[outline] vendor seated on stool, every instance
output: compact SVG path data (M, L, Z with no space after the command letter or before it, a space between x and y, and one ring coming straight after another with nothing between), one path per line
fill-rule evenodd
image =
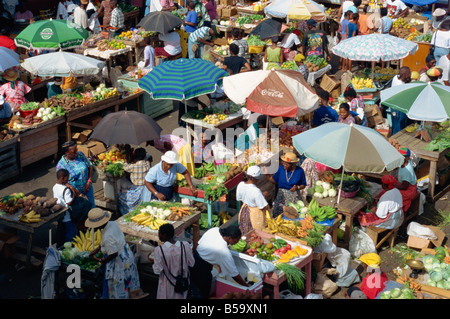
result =
M53 96L58 95L63 93L63 91L61 87L63 83L63 81L61 77L55 77L54 82L48 85L47 96L47 98L51 98Z
M3 95L0 95L0 125L3 124L8 123L13 115L12 112L11 108L9 104L5 102L5 97L4 99Z
M170 58L176 57L177 56L181 54L182 50L180 39L180 35L176 32L172 30L165 34L159 32L158 39L164 42L164 47L157 47L155 48L155 52L156 56L164 56Z

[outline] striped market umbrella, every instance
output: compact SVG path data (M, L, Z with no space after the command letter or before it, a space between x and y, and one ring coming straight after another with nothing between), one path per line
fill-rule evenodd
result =
M424 82L416 81L382 90L380 94L381 103L386 106L405 113L409 119L420 121L424 121L443 122L450 118L450 87L444 85L438 82Z
M218 87L222 82L222 78L228 75L226 71L215 66L212 62L198 58L192 59L186 59L182 58L176 60L164 62L154 68L146 75L138 80L138 86L150 94L153 99L168 99L181 101L185 101L198 96L215 92Z
M293 146L300 154L312 159L317 162L335 169L342 168L342 174L346 171L364 173L381 173L384 171L391 171L401 166L404 161L404 157L379 133L373 129L364 126L344 123L330 122L304 132L292 137ZM339 190L338 203L340 198L340 192Z
M15 39L16 46L22 47L28 49L47 49L52 50L73 48L82 44L89 36L89 32L78 25L72 22L65 20L56 20L50 19L48 20L39 20L27 26L24 30L19 33Z
M343 58L358 61L384 61L399 60L404 58L411 54L414 54L418 49L418 44L410 41L387 34L371 33L373 34L355 36L340 42L332 49L333 53Z

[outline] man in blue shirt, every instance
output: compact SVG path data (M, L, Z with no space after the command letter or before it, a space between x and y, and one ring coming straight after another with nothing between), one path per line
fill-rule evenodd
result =
M184 175L194 198L197 196L197 190L192 183L191 176L185 166L178 162L176 158L177 156L175 152L171 151L167 151L161 158L161 161L149 170L145 177L145 185L143 197L144 202L152 200L169 201L173 198L173 186L175 182L177 173Z
M4 124L9 122L12 116L12 112L11 108L9 104L5 102L3 95L0 95L0 124Z
M329 100L329 94L327 91L323 90L319 92L319 95L321 106L317 109L314 112L312 124L313 127L316 127L326 123L333 122L337 122L339 116L338 115L337 111L332 108L333 107L328 106Z

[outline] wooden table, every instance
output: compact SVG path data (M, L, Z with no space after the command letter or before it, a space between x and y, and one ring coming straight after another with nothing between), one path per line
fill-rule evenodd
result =
M428 199L434 201L438 199L450 189L450 185L448 182L438 194L435 194L436 181L437 165L438 161L446 155L450 151L450 147L441 152L423 150L429 143L424 141L419 138L414 137L417 132L408 133L404 129L392 136L392 138L396 139L400 145L406 147L416 154L419 157L430 162L429 176ZM433 134L438 132L433 129Z
M0 216L0 225L23 231L29 234L27 243L26 248L26 256L15 252L14 258L24 262L26 267L29 268L33 265L38 267L38 266L42 265L42 261L32 257L32 252L34 251L44 255L45 257L45 250L33 247L33 234L39 229L63 218L63 217L67 210L67 207L61 210L50 215L45 217L41 217L41 222L33 223L24 223L18 220L18 216L21 214L21 210L15 214L9 215Z
M175 234L177 234L191 226L193 227L193 245L195 250L198 244L198 240L200 239L200 233L199 222L201 215L201 211L197 211L192 214L188 216L184 216L181 220L173 222L173 225L175 230ZM157 230L152 230L148 227L149 231L139 231L137 228L133 227L134 223L127 223L124 219L126 215L118 218L116 221L124 234L126 234L140 238L144 240L157 242L160 243Z
M139 9L137 10L130 11L128 12L123 12L124 18L125 23L129 21L130 21L134 22L133 26L135 26L138 24L139 14L140 16L140 11Z
M96 57L94 58L105 60L107 65L108 70L108 74L110 74L110 72L112 65L112 60L116 59L118 56L123 55L127 55L128 59L128 65L133 65L132 53L133 49L131 46L127 45L126 48L122 49L114 50L109 50L101 51L97 49L99 48L89 48L84 51L84 55L87 56Z
M188 113L185 113L181 118L181 120L194 127L196 126L207 129L218 129L222 131L223 130L234 125L242 122L243 120L243 114L241 113L237 113L231 114L224 120L215 125L211 124L208 124L199 119L194 119L190 117Z
M85 129L92 129L93 127L92 125L74 121L77 120L82 119L87 116L95 113L105 109L113 107L116 113L119 109L119 102L120 96L116 95L97 102L91 103L81 107L66 112L66 137L67 141L70 141L72 137L71 127L79 127Z
M143 51L146 45L146 43L144 39L139 40L141 41L134 42L136 41L126 40L122 40L123 43L133 48L134 52L135 64L137 66L139 62L139 59L140 55Z
M24 130L21 130L19 134L20 167L21 173L23 168L23 167L50 156L54 156L55 161L58 153L59 145L59 126L62 126L65 122L65 116L57 116L51 120L43 122Z

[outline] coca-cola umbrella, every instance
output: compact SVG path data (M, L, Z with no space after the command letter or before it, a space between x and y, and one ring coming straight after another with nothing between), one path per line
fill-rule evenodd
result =
M291 118L308 114L319 107L319 97L308 86L301 73L291 70L281 69L275 70L261 70L236 74L223 79L224 92L234 103L242 105L246 103L246 108L250 111L271 116L282 116Z
M125 144L140 145L141 143L159 138L162 128L151 117L146 114L135 111L124 110L106 115L96 126L91 134L90 139L98 140L103 142L107 145L120 144Z

